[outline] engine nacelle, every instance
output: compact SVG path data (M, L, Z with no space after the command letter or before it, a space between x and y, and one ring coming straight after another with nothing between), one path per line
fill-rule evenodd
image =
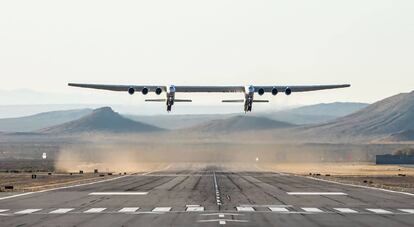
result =
M273 96L275 96L279 93L278 89L274 87L274 89L273 87L271 92Z
M155 91L156 94L159 95L162 93L162 89L159 87L157 87Z
M135 92L135 88L131 87L128 89L128 93L131 95L133 95Z
M261 96L264 95L265 91L263 88L261 88L258 90L258 94Z
M291 87L290 89L289 87L285 89L285 94L287 95L291 95L292 92Z
M142 89L142 94L145 95L147 95L149 93L149 89L145 87Z

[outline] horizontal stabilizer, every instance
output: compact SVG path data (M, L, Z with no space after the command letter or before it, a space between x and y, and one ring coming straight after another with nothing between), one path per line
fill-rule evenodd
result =
M167 100L165 99L147 99L144 101L149 102L164 102Z
M192 102L192 100L184 99L175 99L174 102Z
M254 103L267 103L270 101L268 100L253 100Z
M227 103L242 103L246 101L244 100L222 100L222 102Z

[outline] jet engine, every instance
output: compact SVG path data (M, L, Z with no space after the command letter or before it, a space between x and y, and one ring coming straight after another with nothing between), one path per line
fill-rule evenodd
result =
M128 90L128 92L131 96L132 95L135 93L135 89L132 87L131 86Z
M292 92L291 87L290 89L289 87L285 89L285 94L287 95L291 95Z

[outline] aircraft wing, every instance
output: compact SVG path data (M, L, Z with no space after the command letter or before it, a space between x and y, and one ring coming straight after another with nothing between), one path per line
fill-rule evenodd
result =
M342 88L346 88L351 86L348 84L343 84L341 85L316 85L292 86L253 86L255 87L255 91L257 91L262 88L266 92L271 92L275 87L280 93L280 91L284 92L287 88L291 89L292 92L304 92L322 90L333 89Z
M131 88L134 88L134 90L140 92L145 88L146 88L150 91L155 91L158 87L166 91L166 90L165 86L155 86L135 85L115 85L95 84L83 84L73 83L69 83L68 86L85 88L98 89L102 90L119 91L127 91Z
M176 92L191 93L237 93L244 92L244 87L242 86L176 86Z

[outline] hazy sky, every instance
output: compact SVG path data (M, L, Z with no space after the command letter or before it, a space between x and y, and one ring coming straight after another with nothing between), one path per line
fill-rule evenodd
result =
M397 93L414 90L414 0L333 1L297 0L275 1L214 0L202 1L193 0L109 1L98 0L64 1L0 1L0 90L31 89L36 91L72 94L90 94L91 103L99 96L99 92L66 87L67 82L113 83L118 84L234 85L257 84L315 84L350 83L354 86L350 89L317 92L292 96L288 102L301 104L321 102L344 101L372 102Z

